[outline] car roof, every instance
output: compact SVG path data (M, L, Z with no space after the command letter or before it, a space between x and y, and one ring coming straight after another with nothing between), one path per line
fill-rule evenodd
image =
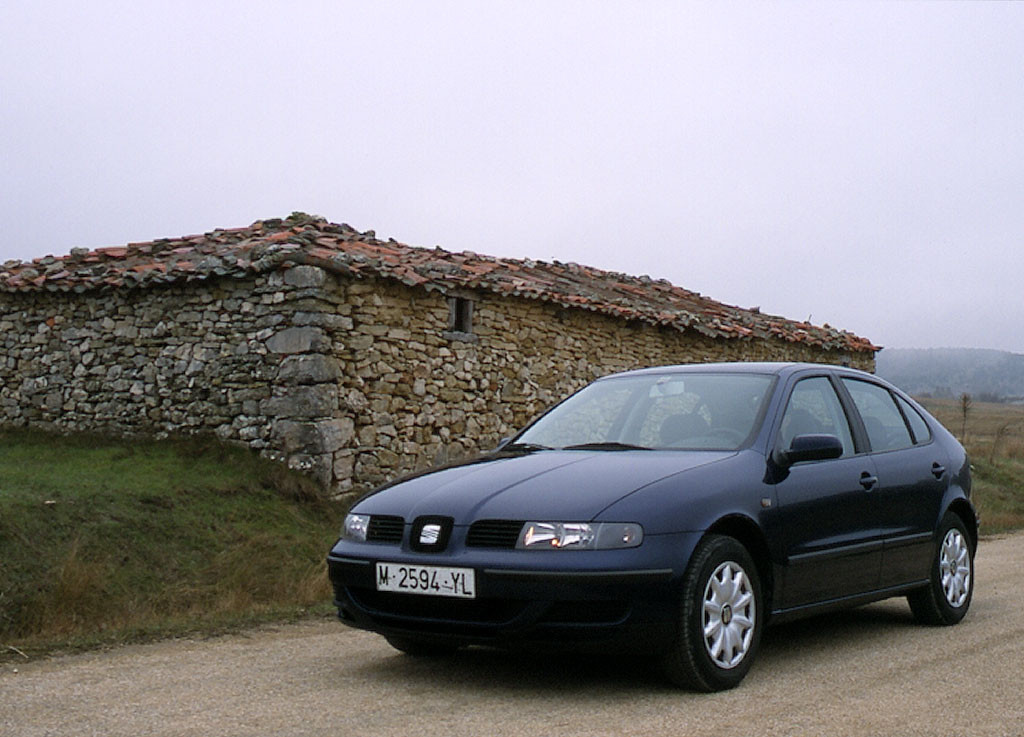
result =
M874 376L865 372L837 365L829 364L790 362L721 362L719 363L702 363L660 366L632 370L609 375L601 378L606 379L616 377L659 374L718 373L787 375L804 370L835 370L849 375Z

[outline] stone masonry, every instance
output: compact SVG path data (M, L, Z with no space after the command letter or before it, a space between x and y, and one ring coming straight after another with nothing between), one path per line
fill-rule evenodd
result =
M452 331L452 290L429 289L376 275L354 277L325 265L302 264L297 257L268 270L175 281L134 288L0 291L0 425L127 434L210 432L313 475L335 496L364 490L398 475L490 449L559 399L596 377L617 371L660 364L729 360L797 360L843 363L872 371L874 351L816 345L772 336L755 339L725 339L532 298L497 294L486 289L463 289L457 293L472 305L471 333Z

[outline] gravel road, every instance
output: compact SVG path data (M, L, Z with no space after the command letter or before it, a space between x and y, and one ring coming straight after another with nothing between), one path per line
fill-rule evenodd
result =
M348 629L333 621L306 622L206 640L176 640L0 667L0 735L14 737L98 735L142 737L148 735L188 736L397 735L416 737L463 735L817 735L870 737L878 735L1024 735L1024 534L984 540L977 561L975 597L970 614L959 627L931 628L914 625L904 599L884 602L849 612L768 629L758 661L739 689L709 696L673 690L642 664L615 659L518 657L476 649L442 660L419 660L396 654L380 637Z

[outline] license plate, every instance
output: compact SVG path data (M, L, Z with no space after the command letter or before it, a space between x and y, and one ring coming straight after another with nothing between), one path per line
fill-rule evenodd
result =
M376 567L376 587L378 591L463 598L475 598L475 584L474 569L432 566L423 566L377 562Z

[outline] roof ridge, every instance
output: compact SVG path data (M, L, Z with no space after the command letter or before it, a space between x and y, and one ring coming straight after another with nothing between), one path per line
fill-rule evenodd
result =
M294 211L289 217L258 220L244 228L215 229L206 233L90 249L74 248L64 256L47 255L28 262L7 260L0 268L0 292L70 291L77 292L130 288L222 277L244 278L292 264L315 265L348 278L386 278L429 290L475 289L515 297L540 300L575 309L585 309L625 319L695 331L713 338L777 338L832 349L862 352L878 350L869 340L829 326L817 326L719 302L696 292L647 275L636 276L571 262L491 256L470 251L450 252L437 246L430 248L407 245L391 239L380 241L373 230L361 232L345 223L337 224L318 216Z

